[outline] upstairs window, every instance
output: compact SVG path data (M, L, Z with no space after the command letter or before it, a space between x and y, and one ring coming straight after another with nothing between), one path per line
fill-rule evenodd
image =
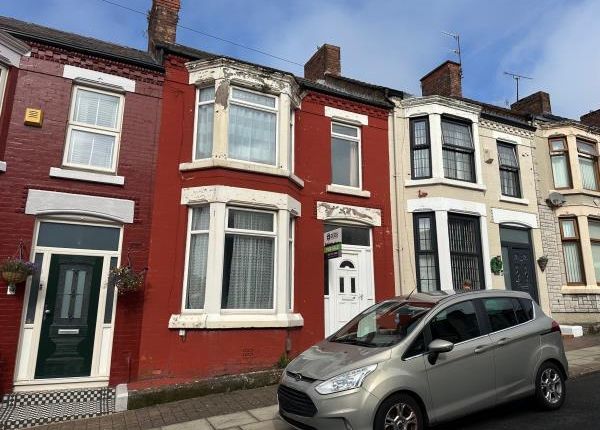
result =
M500 174L501 190L502 195L519 198L521 197L521 189L519 175L519 164L518 162L516 146L503 143L498 143L498 157Z
M229 111L228 140L228 156L233 159L271 165L275 165L277 158L277 116L278 108L277 97L244 89L233 87L231 93Z
M360 146L361 140L360 128L340 123L332 122L331 129L331 155L332 177L332 184L356 188L361 188L361 150Z
M569 164L568 151L566 140L563 136L559 138L553 138L549 140L551 164L552 168L555 189L571 188L571 180Z
M73 95L70 118L67 136L67 143L63 162L66 166L110 172L115 172L117 162L121 128L123 102L124 96L103 91L79 87L75 87Z
M203 159L212 157L213 142L214 108L215 88L213 86L199 89L197 93L198 98L197 115L197 128L195 148L195 159Z
M418 179L429 178L432 176L431 167L431 147L429 131L429 126L428 117L422 118L414 118L410 120L411 161L412 171L411 175L412 179Z
M582 140L577 137L576 142L577 147L579 164L583 189L597 191L599 190L598 183L598 151L595 143Z
M560 219L560 227L566 274L567 284L572 285L578 285L585 284L585 280L582 261L579 235L577 221L575 218Z
M446 178L470 182L476 182L475 174L474 147L472 132L470 124L447 119L442 119L441 125L442 131L443 159L444 175Z

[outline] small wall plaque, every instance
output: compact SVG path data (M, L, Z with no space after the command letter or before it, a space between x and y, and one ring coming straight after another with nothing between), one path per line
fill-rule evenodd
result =
M43 113L41 109L26 108L25 115L24 124L30 126L41 127L43 122Z

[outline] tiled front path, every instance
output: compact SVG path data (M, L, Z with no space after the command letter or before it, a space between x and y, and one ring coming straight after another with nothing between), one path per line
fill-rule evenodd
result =
M175 430L285 430L292 429L277 417L276 398L276 386L211 395L133 410L98 418L68 422L35 428L46 430L130 430L152 429ZM570 366L570 373L572 377L600 370L600 336L586 336L582 338L565 340L565 346Z

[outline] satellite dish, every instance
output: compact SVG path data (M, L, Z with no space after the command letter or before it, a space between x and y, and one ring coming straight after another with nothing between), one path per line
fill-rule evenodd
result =
M559 207L563 206L566 201L564 197L561 193L555 192L551 192L553 193L550 193L546 201L550 206L555 207Z

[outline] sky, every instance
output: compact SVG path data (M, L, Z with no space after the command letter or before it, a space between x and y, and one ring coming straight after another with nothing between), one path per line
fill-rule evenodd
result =
M521 97L540 90L550 92L554 114L575 118L600 107L600 26L596 23L600 13L600 0L284 0L182 0L180 22L183 26L264 51L303 65L321 43L328 43L341 46L342 75L420 95L419 79L446 59L455 59L455 40L442 32L460 33L463 70L463 96L503 106L515 101L515 83L504 71L530 76L534 79L521 81L520 90ZM0 14L141 49L146 49L146 16L97 0L0 0ZM177 43L274 67L302 75L302 67L185 29L179 28ZM150 8L151 0L109 0L143 12Z

